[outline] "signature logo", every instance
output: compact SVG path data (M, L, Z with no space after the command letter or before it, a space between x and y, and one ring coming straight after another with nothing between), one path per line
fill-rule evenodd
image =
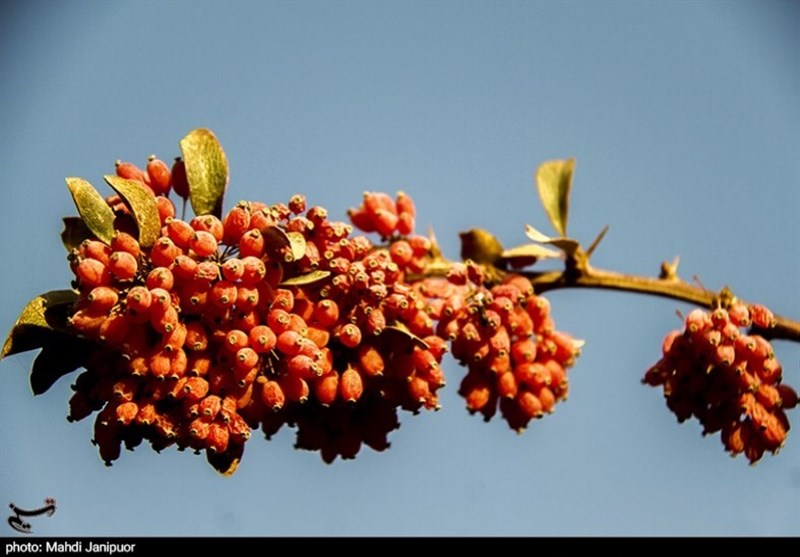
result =
M22 517L34 517L43 515L52 516L56 510L56 501L52 498L47 498L43 507L32 510L23 509L12 503L9 506L13 513L8 519L9 525L15 530L19 532L28 534L32 533L31 525L23 520Z

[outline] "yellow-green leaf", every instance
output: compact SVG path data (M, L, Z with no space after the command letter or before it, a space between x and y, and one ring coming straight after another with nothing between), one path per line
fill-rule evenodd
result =
M145 185L136 180L125 179L115 175L107 175L103 177L109 185L115 190L131 209L137 224L139 233L139 242L142 247L147 248L152 247L160 236L161 224L155 197L146 189Z
M580 243L573 239L564 237L552 238L545 235L530 225L526 225L526 235L532 240L539 243L543 243L553 245L562 250L568 257L572 257L580 247Z
M502 259L527 258L544 259L561 257L561 253L557 251L549 249L543 246L536 244L526 244L507 249L502 254Z
M550 242L553 239L543 234L531 225L526 225L526 234L529 238L535 242L544 243Z
M88 229L99 239L109 245L114 232L114 213L102 196L89 182L77 177L67 177L66 181L80 216Z
M543 206L553 226L560 236L566 236L568 216L569 197L575 166L575 159L549 161L541 164L536 173L536 182L539 195Z
M189 196L192 207L196 215L212 214L221 218L223 198L229 177L228 163L226 156L218 140L210 130L201 128L189 132L180 142L180 147L185 165L187 177L189 184Z
M290 243L290 247L294 262L295 261L299 261L305 255L306 243L304 236L298 232L288 232L287 235Z
M42 347L55 335L68 335L69 331L66 327L66 319L64 313L58 311L73 303L77 298L77 294L71 290L59 290L45 293L33 299L25 306L5 341L0 354L0 359L10 355Z
M503 249L502 245L496 237L486 230L478 228L475 228L468 231L459 233L461 241L461 249L460 253L462 260L471 260L480 264L495 264L501 256Z
M281 283L281 286L297 286L306 285L318 282L327 278L331 275L330 271L316 270L308 273L291 278L286 280Z
M68 252L79 247L82 242L87 239L97 238L88 227L81 217L63 217L64 229L61 233L61 237L62 243Z

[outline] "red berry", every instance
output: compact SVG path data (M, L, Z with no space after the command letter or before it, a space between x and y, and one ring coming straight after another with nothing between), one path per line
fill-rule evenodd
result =
M170 168L161 160L155 157L155 155L151 155L148 159L148 163L146 167L147 174L149 178L150 186L157 195L167 195L171 187L171 175Z
M171 173L171 178L173 189L177 195L184 199L189 198L189 185L186 172L185 165L182 159L176 158L172 166Z

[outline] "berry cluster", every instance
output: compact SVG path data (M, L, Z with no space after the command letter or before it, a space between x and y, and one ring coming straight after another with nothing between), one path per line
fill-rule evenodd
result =
M663 358L648 370L643 380L647 385L662 386L667 404L681 423L694 415L703 426L704 435L720 431L724 447L734 456L743 452L752 464L758 461L766 451L776 453L786 440L789 423L784 411L797 405L797 394L788 386L781 383L782 367L775 357L771 344L764 337L742 330L753 325L765 330L775 325L773 314L765 307L758 305L746 305L732 298L727 304L720 303L711 312L696 308L686 316L684 329L671 332L663 339Z
M386 435L397 427L396 409L438 408L437 390L446 382L439 365L447 346L434 333L434 324L419 296L405 280L406 273L422 270L431 246L429 239L413 235L414 203L402 193L389 212L386 194L366 194L365 207L379 207L373 214L376 221L385 222L387 213L395 216L391 230L381 224L381 234L394 235L389 246L375 246L364 236L350 237L351 225L329 220L323 207L306 208L306 197L297 194L286 204L239 203L221 219L205 214L186 221L177 218L169 195L170 169L157 189L153 160L144 174L128 162L116 166L119 176L138 180L158 198L162 227L160 236L153 246L145 250L130 232L118 230L109 244L86 239L69 257L79 295L69 322L78 334L104 344L103 356L88 364L76 383L69 418L78 420L99 409L95 438L107 463L117 458L122 440L148 438L157 449L172 444L220 454L248 439L251 429L261 424L268 436L287 423L298 428L297 447L321 451L324 459L354 456L363 441L379 451L388 446ZM130 213L121 199L107 199L121 219Z
M426 279L417 286L428 303L428 312L438 320L437 335L452 342L452 354L469 369L460 386L460 394L466 399L467 409L472 413L480 412L488 422L496 412L498 405L504 418L513 430L522 431L532 419L551 412L558 401L566 399L568 388L566 369L572 365L582 343L555 329L548 300L534 294L530 280L520 275L508 275L501 283L489 288L485 287L483 272L479 266L470 262L452 267L446 279Z

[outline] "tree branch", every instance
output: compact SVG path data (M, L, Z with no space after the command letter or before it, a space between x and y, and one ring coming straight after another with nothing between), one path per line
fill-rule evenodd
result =
M519 273L530 279L537 293L564 288L583 288L606 289L654 295L691 303L699 306L710 307L718 294L687 283L677 277L657 278L623 274L592 267L587 264L571 267L570 272L560 271L538 272L523 272ZM800 342L800 322L775 314L777 322L776 327L767 329L753 327L754 332L768 339L779 339Z

